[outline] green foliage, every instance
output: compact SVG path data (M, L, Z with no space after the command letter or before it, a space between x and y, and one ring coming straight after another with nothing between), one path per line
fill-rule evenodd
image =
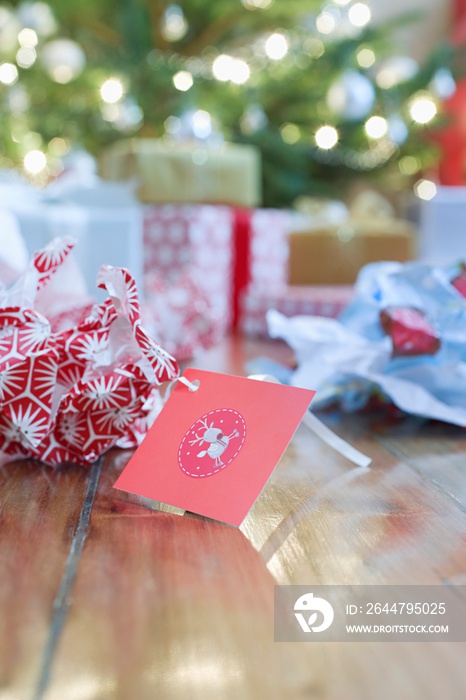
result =
M450 47L441 45L413 78L384 91L375 84L373 68L362 69L355 58L362 44L372 47L379 63L394 50L389 39L397 23L375 28L370 25L356 37L344 33L326 37L317 33L314 20L324 4L319 0L275 0L265 9L246 9L240 0L178 0L186 20L186 33L174 42L169 40L163 30L168 0L49 0L58 26L54 36L39 39L38 60L28 69L20 68L17 84L10 86L0 85L0 157L4 165L20 166L25 153L35 146L47 153L53 172L53 149L49 153L50 141L58 136L72 144L80 144L97 155L106 144L130 136L164 137L167 117L185 115L189 110L206 109L226 139L256 144L263 156L265 204L273 206L288 205L300 194L340 194L355 175L385 177L400 188L407 181L396 166L402 155L414 155L421 167L435 158L435 149L425 141L425 129L411 123L408 114L408 101L415 92L426 87L437 69L452 62ZM370 114L397 115L409 128L408 139L368 166L358 157L374 150L363 129L366 115L350 120L344 110L337 115L326 101L330 85L350 68L371 79L376 97ZM86 69L67 85L54 82L39 59L44 43L59 37L70 37L82 47L86 56ZM125 87L128 110L141 109L144 116L140 123L109 119L99 93L101 84L112 75L119 78ZM212 61L222 52L245 60L251 67L251 78L244 86L212 79ZM266 59L255 45L273 31L283 31L290 41L289 54L279 62ZM339 146L328 153L315 148L314 133L325 123L334 125L340 133ZM186 93L175 89L172 78L180 70L191 71L195 83ZM245 115L252 106L263 113L263 124L248 124ZM0 61L14 62L17 47L2 52L0 40ZM0 5L13 11L25 3L16 1ZM297 139L285 138L286 126L291 124Z

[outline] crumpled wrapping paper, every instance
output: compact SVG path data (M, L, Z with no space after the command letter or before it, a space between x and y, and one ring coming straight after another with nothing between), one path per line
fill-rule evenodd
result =
M364 407L372 396L377 395L389 400L405 412L466 427L466 304L463 265L455 265L442 268L420 263L386 263L368 264L361 271L357 280L355 297L338 320L302 316L289 319L273 311L268 314L269 333L273 337L281 337L294 349L298 366L289 379L293 385L317 389L313 409L338 401L346 411Z
M112 446L134 447L138 444L159 401L157 388L164 382L177 378L179 372L176 360L150 337L142 325L136 284L128 270L104 265L100 269L97 282L99 288L106 289L109 296L107 300L90 308L87 299L71 313L61 313L53 317L54 328L46 315L47 296L44 292L67 261L74 242L67 238L57 238L35 254L27 269L11 288L0 287L0 451L14 458L32 457L53 466L63 463L90 464ZM52 297L56 298L60 293L59 288ZM72 324L81 315L78 325Z

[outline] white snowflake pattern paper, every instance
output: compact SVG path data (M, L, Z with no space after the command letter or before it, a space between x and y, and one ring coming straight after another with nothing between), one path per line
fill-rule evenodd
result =
M36 293L47 284L72 250L74 242L66 237L52 241L44 250L36 253L22 278L17 280L10 291L3 289L0 301L0 451L13 458L32 457L53 466L63 463L90 464L113 445L136 446L147 429L148 418L153 412L158 385L179 376L177 362L149 336L141 324L138 295L135 282L128 270L103 265L99 273L98 285L107 290L110 298L92 308L89 314L72 328L57 331L45 316L33 308L17 306L18 290L28 288L28 298L35 298L30 288L33 281Z

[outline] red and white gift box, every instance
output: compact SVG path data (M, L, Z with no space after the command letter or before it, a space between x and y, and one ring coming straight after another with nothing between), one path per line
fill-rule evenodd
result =
M257 292L251 289L246 290L241 297L240 331L247 335L254 336L268 336L266 313L273 308L288 317L300 315L310 315L334 318L340 314L352 298L354 291L353 286L327 286L310 285L306 286L289 286L276 293Z
M238 326L240 310L239 301L244 289L250 288L258 292L283 290L287 284L288 250L287 240L293 214L280 210L254 210L222 206L202 205L162 205L144 207L144 247L145 251L144 270L146 277L159 275L163 285L176 285L179 278L188 274L191 280L210 301L211 311L208 319L213 328L210 338L217 339L230 328ZM147 306L152 307L151 293L146 284Z
M232 286L231 276L233 255L231 213L228 207L204 205L162 205L144 207L144 275L153 277L158 275L163 285L176 285L180 276L185 275L187 271L191 274L193 282L198 285L201 292L207 295L211 303L211 319L220 333L225 332L230 325L231 315L230 294ZM151 307L150 290L146 304Z

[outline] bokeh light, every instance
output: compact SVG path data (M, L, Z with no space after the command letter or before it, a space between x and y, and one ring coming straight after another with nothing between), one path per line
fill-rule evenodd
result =
M25 156L23 162L25 170L29 173L33 175L37 175L44 170L47 164L47 160L45 155L42 151L38 150L30 150Z
M110 78L103 83L100 89L101 96L103 101L109 104L113 104L117 102L122 98L124 90L123 91L123 86L120 80L116 78Z
M0 65L0 82L1 82L7 85L11 85L17 80L18 76L18 72L17 67L13 64L6 62Z
M318 31L322 34L329 34L334 30L336 26L336 22L335 18L331 13L327 11L322 11L316 19L316 26Z
M370 22L371 18L371 13L370 8L366 4L358 2L350 7L348 13L348 17L351 23L355 26L361 28L365 26Z
M381 138L387 134L388 129L388 125L386 119L380 116L371 116L365 124L365 130L368 136L373 139L377 139Z
M331 149L337 144L339 136L337 130L333 126L325 125L318 129L315 135L315 140L318 147L322 149L327 150Z
M270 59L275 60L281 60L288 52L288 42L286 38L283 34L277 32L269 36L265 44L265 50L266 54Z
M374 51L369 47L361 47L358 51L356 56L358 64L363 68L368 68L372 66L376 61L376 57Z
M36 60L37 56L35 49L31 47L23 46L19 48L16 54L16 61L19 66L26 69L32 66Z
M176 89L180 91L185 92L190 89L193 85L193 79L192 74L188 71L178 71L173 77L173 82Z
M24 28L19 32L18 37L18 41L20 46L28 48L35 48L38 43L38 39L37 34L34 29L28 28Z
M437 193L437 188L436 184L432 181L427 179L420 179L415 183L414 187L414 191L418 198L427 201L431 200Z
M423 124L429 123L437 114L437 107L433 99L426 95L421 95L415 97L411 102L409 109L411 117L416 123Z

